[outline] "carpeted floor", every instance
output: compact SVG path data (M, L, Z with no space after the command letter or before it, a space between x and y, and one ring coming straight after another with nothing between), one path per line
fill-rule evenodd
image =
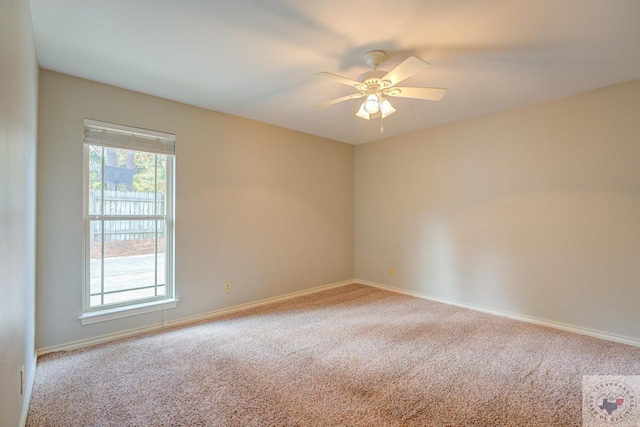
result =
M38 361L27 426L511 426L579 426L582 422L582 398L581 383L583 375L638 375L640 371L640 348L600 340L358 285L349 285L200 323L74 351L43 355Z

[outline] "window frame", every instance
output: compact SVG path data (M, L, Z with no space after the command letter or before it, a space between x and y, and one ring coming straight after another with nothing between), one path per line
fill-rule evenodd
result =
M153 215L105 215L103 210L98 214L89 212L90 188L90 168L89 163L90 147L95 144L83 137L83 272L82 295L82 314L78 317L83 325L172 308L177 305L178 300L175 296L175 170L176 163L175 148L175 135L167 133L99 121L84 119L83 126L86 136L87 130L104 129L105 135L110 132L130 134L132 142L137 137L156 138L164 144L169 141L172 152L162 152L149 149L136 149L135 144L127 147L120 144L114 145L102 140L103 151L102 156L103 165L106 148L124 149L166 156L166 182L164 206L164 214L159 214L155 211ZM165 274L164 295L137 299L91 307L90 303L91 293L90 263L91 259L91 222L97 220L141 220L164 221L165 255ZM104 195L104 174L101 187ZM157 257L154 269L157 278ZM104 261L103 251L100 259ZM104 272L104 263L100 270ZM158 234L155 238L157 246ZM163 145L160 149L167 148Z

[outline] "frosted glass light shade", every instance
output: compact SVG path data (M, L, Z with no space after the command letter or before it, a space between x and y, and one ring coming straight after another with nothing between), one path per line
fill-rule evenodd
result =
M379 101L378 96L374 94L369 94L364 104L364 108L366 112L370 114L374 114L378 112L380 109L380 105Z
M370 116L368 112L365 109L365 102L363 102L360 107L358 111L355 115L361 118L368 120L370 120Z
M384 99L380 105L380 110L382 115L382 119L394 113L396 110L390 103L387 99Z

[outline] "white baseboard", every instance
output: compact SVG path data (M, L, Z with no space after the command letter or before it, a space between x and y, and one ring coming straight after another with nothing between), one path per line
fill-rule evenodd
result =
M315 287L307 290L295 292L276 297L269 298L249 303L239 305L202 314L167 322L167 326L177 326L213 318L228 314L246 310L257 307L294 298L319 292L334 288L340 287L354 283L353 279L348 281L337 282L332 284Z
M516 314L512 313L464 303L453 301L413 291L410 291L390 286L362 280L354 279L354 283L370 286L393 292L407 295L468 309L498 316L526 322L574 333L584 335L615 342L640 347L640 340L638 339L582 327L529 316Z
M164 326L160 321L159 323L152 324L144 327L131 329L110 334L101 335L96 337L74 341L58 345L40 348L37 351L38 356L53 352L66 351L87 347L122 338L133 336L160 329Z
M276 297L269 298L249 303L243 304L188 317L160 323L152 324L141 328L137 328L80 340L53 346L37 349L38 356L53 352L74 350L75 349L86 347L137 335L148 332L162 329L171 326L176 326L210 319L224 315L298 297L354 283L353 279L344 281L338 282L327 285L323 285L306 290L291 293Z
M66 351L86 347L165 328L171 326L177 326L215 318L224 315L319 292L355 283L374 287L393 292L407 295L499 316L584 335L630 345L640 347L640 340L633 338L543 319L501 311L479 306L449 300L418 292L406 290L390 286L358 279L353 279L320 286L305 290L265 299L175 320L169 321L165 324L159 323L143 327L76 341L54 346L37 349L38 356L48 353L60 351ZM34 378L31 378L28 384L29 392ZM35 365L29 374L33 376L35 372Z

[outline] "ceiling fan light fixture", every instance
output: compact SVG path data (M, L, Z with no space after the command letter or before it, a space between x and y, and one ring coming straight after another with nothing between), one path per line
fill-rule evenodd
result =
M366 120L376 119L380 118L381 132L383 132L382 120L397 111L386 97L398 97L438 101L444 96L446 89L442 88L418 87L401 87L396 85L423 70L430 64L416 56L410 56L389 71L378 70L377 66L387 59L387 54L380 50L366 52L363 58L365 63L370 66L371 70L362 73L357 81L327 72L316 73L316 75L354 88L358 93L337 98L319 105L321 108L356 98L365 98L355 115Z
M369 114L373 114L377 113L380 109L380 104L378 96L375 94L371 94L369 95L368 95L366 100L363 105L364 105L364 110Z
M381 102L380 107L380 111L383 119L390 115L394 113L396 110L387 99L385 99Z
M365 110L365 106L366 102L363 102L360 107L358 111L355 115L361 118L368 120L370 120L370 114Z

